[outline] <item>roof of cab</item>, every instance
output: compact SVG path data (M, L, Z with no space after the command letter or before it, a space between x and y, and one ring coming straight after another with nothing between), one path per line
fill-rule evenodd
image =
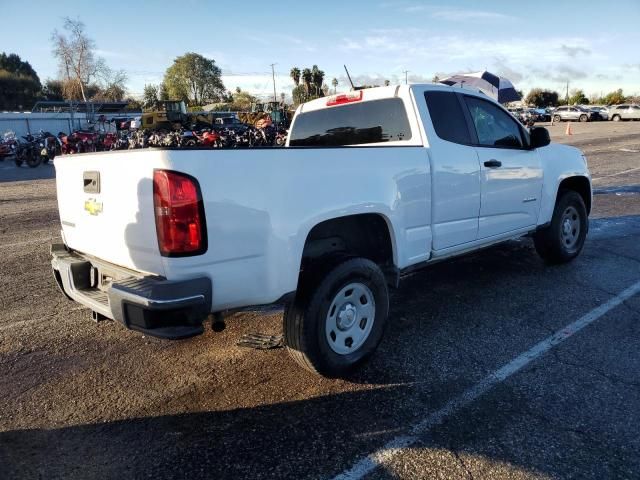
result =
M397 97L402 92L418 87L424 88L430 90L441 90L462 89L467 93L485 95L476 88L471 88L464 86L450 86L439 83L425 83L423 84L397 85L367 88L348 92L343 92L312 100L303 104L299 105L296 113L300 113L339 106L352 102L346 102L334 105L328 105L331 101L337 97L356 94L362 92L361 97L353 101L355 102L366 101Z

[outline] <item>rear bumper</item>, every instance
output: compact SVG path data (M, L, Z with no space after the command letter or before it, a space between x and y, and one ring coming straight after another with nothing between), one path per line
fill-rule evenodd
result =
M95 261L79 253L67 250L64 244L53 244L51 248L53 274L59 287L67 297L89 308L98 314L120 322L128 328L153 336L169 339L180 339L200 334L204 331L203 322L211 312L212 287L210 279L205 277L176 281L169 281L160 277L140 276L124 272L118 267ZM105 275L112 277L114 271L118 272L115 279L109 281L107 285L98 287L103 281Z

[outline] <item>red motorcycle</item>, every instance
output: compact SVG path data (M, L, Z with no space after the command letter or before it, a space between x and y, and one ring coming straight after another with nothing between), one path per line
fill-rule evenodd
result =
M222 146L221 138L219 134L215 131L204 130L200 135L196 131L192 131L190 137L185 137L182 144L186 147L190 147L201 146L211 148L217 148Z
M14 133L9 131L4 134L2 140L0 140L0 161L4 160L6 156L7 157L13 156L16 154L18 143Z
M118 142L118 136L114 133L109 132L105 134L101 137L99 142L98 147L100 151L108 151L116 149Z
M70 137L67 141L74 145L75 151L69 153L80 153L95 152L97 149L98 140L99 136L96 132L86 131L75 131Z
M72 136L68 136L63 132L59 132L58 137L61 143L61 150L63 155L69 154L73 154L78 153L78 149L75 141Z

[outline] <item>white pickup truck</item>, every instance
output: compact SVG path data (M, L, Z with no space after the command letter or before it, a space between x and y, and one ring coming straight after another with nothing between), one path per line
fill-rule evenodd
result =
M204 319L247 307L279 303L285 305L283 330L286 348L300 365L321 375L340 376L357 366L373 353L382 337L388 314L388 287L397 287L402 275L425 265L531 233L538 253L548 262L566 262L578 256L585 242L592 199L591 181L585 157L577 148L550 144L546 128L527 130L504 109L483 94L469 89L430 84L374 88L318 99L297 107L286 149L208 150L152 149L64 156L55 158L58 202L64 244L52 245L52 266L57 283L68 297L90 308L95 318L112 318L132 329L164 338L183 338L202 333Z

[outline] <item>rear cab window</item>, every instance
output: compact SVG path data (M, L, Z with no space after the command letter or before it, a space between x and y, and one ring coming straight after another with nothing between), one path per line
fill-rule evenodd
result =
M330 147L381 143L410 140L412 135L406 109L403 101L399 98L384 98L326 108L300 113L295 119L290 136L289 145L293 147L299 146L306 147Z

